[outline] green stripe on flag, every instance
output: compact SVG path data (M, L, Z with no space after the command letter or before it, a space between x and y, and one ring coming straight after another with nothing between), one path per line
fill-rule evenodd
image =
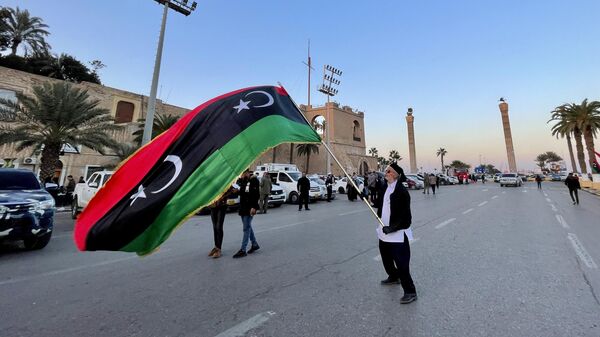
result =
M282 116L276 115L263 118L253 124L216 151L192 173L164 208L153 223L138 237L120 250L130 252L136 252L140 255L145 255L150 253L166 240L177 226L191 216L200 208L206 206L230 186L235 180L256 158L269 149L283 143L297 142L302 143L320 143L320 137L309 125L292 121Z

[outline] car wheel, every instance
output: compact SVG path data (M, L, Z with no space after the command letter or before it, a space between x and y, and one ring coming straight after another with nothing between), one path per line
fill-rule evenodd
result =
M502 184L500 184L500 187L504 187L504 185Z
M48 232L48 233L42 235L29 238L23 240L24 245L27 250L38 250L44 248L49 242L51 238L52 234L52 232Z
M297 204L299 199L299 197L297 193L295 192L291 192L289 196L289 202L292 204Z
M338 193L343 194L345 193L345 191L343 187L339 187L338 189Z
M71 204L71 213L72 219L76 219L79 213L77 198L78 197L74 197L74 198Z

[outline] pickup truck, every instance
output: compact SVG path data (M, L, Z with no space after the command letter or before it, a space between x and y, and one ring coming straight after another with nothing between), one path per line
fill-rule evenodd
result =
M75 187L73 194L73 198L71 204L71 215L73 219L76 219L78 214L86 207L89 202L96 193L108 180L112 175L115 171L99 171L93 173L87 181L83 183L78 183Z

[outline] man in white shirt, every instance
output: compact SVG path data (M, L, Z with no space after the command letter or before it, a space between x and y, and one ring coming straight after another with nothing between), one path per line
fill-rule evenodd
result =
M402 183L406 178L402 169L396 163L392 163L385 169L385 178L387 182L380 191L381 198L377 201L378 215L385 226L378 226L377 231L380 253L384 267L389 278L380 282L383 285L402 284L404 295L399 303L406 304L411 303L417 299L416 289L409 271L410 255L410 249L409 240L412 240L412 231L410 227L412 218L410 208L410 195Z

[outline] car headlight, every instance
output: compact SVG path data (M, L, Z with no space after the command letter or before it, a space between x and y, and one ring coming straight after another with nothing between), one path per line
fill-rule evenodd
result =
M47 199L49 200L44 200L36 202L30 205L30 211L44 211L53 208L55 205L54 199Z

